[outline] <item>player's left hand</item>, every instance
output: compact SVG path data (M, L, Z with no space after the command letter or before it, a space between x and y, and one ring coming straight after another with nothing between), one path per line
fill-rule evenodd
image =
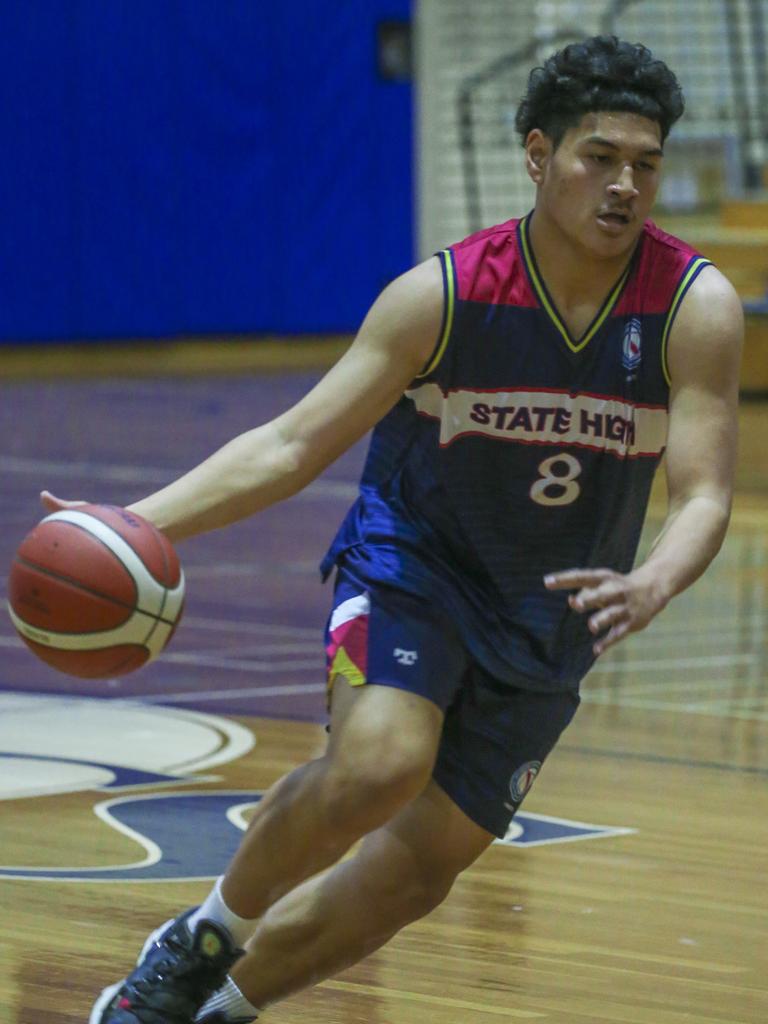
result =
M589 613L588 628L597 639L593 646L594 654L598 656L629 634L643 629L664 608L666 601L646 575L636 571L624 574L608 569L574 569L548 575L543 579L548 590L574 590L568 599L570 607L578 612Z

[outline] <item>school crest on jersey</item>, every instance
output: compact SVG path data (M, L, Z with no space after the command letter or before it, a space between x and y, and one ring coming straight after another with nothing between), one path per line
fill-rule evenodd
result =
M639 318L632 318L626 324L623 338L622 351L622 366L630 373L637 371L642 359L642 326Z

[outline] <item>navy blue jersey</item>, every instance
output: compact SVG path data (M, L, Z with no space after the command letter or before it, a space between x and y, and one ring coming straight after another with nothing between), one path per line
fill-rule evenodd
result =
M430 363L374 431L357 499L321 565L325 575L340 563L362 583L391 585L439 603L450 612L474 657L498 678L523 674L535 689L575 688L594 659L585 615L570 611L564 593L546 591L543 575L574 567L608 567L626 573L633 565L654 473L666 444L669 386L665 344L681 300L707 261L684 243L646 222L632 259L582 338L572 338L537 269L525 218L485 230L440 253L444 273L445 311L442 333Z

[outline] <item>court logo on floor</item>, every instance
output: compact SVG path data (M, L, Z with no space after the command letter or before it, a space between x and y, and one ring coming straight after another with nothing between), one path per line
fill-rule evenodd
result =
M583 840L633 834L637 831L631 828L597 825L556 817L520 811L512 821L505 837L495 843L507 846L530 847Z
M47 864L23 864L13 860L13 832L0 833L0 878L76 882L187 881L217 877L236 851L251 812L262 798L262 792L222 790L190 791L191 786L218 781L208 770L239 758L251 749L255 741L251 731L227 718L129 701L103 701L80 698L0 693L0 803L67 794L77 814L79 864L61 863L50 837L50 816L41 812L38 849L46 851ZM609 828L519 812L501 845L531 846L628 833L629 829ZM128 851L106 863L104 828L113 832L113 848ZM82 827L82 812L90 807L96 816L92 829ZM535 775L529 763L518 784L528 786ZM94 800L93 791L107 795Z
M239 791L216 791L200 793L174 792L121 797L97 803L93 810L103 823L133 840L142 854L121 865L78 867L34 867L0 865L0 878L58 881L100 882L113 881L189 881L216 878L233 855L246 827L249 814L262 798L261 792ZM520 812L506 837L498 841L501 845L525 847L629 833L631 829L611 828Z
M252 749L255 741L251 731L231 720L218 716L126 700L101 700L78 697L0 692L0 801L96 790L113 792L129 788L177 785L184 780L199 783L218 778L207 774L209 770L237 759Z

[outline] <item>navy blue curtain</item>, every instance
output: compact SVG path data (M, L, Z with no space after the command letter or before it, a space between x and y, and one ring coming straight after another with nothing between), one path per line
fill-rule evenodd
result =
M0 166L3 222L0 244L0 339L7 341L142 337L219 332L318 332L354 330L380 288L411 264L413 248L411 87L407 82L385 81L377 73L376 26L381 19L408 19L410 0L329 0L268 6L257 0L26 0L0 10L0 132L4 153Z

